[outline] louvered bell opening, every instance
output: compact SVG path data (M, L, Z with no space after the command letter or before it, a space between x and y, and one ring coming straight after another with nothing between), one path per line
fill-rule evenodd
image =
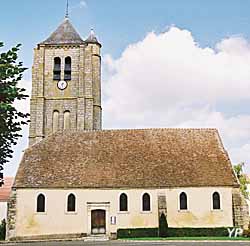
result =
M54 59L54 63L53 76L53 80L60 80L61 78L61 59L59 57L55 57Z
M65 82L67 80L71 80L71 59L70 57L66 57L65 60L64 76L64 78Z
M53 80L59 80L57 81L61 80L61 71L56 71L54 70L53 76Z

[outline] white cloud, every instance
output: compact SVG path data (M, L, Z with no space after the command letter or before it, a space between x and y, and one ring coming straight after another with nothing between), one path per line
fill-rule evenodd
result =
M106 77L104 81L104 126L109 128L116 127L120 128L135 127L215 127L220 130L225 145L229 151L237 149L244 152L245 148L250 142L250 110L245 110L249 113L240 113L230 108L230 105L239 104L241 108L246 109L247 106L242 103L250 100L250 43L241 37L231 37L223 40L217 44L215 48L202 48L197 44L189 31L180 29L172 26L167 32L159 34L151 32L141 41L127 47L119 58L115 60L109 55L104 56L104 69ZM250 163L250 157L246 154L241 156L234 154L234 162L243 161ZM224 110L219 108L218 105L224 105Z
M80 4L80 8L84 8L87 7L87 3L86 2L82 0L82 2L81 0L79 6Z

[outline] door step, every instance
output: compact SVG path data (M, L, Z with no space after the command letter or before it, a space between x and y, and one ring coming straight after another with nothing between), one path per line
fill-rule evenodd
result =
M94 241L108 241L109 239L110 238L106 235L92 235L87 237L86 238L85 236L84 241L91 241L89 242Z

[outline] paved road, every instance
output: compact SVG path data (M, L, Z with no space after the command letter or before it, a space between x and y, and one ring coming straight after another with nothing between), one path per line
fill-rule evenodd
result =
M188 241L182 242L149 242L151 241L145 242L126 242L118 241L96 242L84 242L80 241L68 242L63 241L65 242L47 242L25 243L16 243L0 244L0 246L143 246L195 246L250 246L250 241L248 242L239 242L235 241L227 242L192 242Z

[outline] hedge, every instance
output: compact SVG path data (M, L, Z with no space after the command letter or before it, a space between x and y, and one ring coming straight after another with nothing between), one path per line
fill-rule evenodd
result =
M118 229L117 234L117 238L125 238L148 237L158 237L158 228L137 228L133 229Z
M166 236L169 237L227 237L228 235L228 229L223 227L219 228L167 228ZM159 232L158 228L136 228L134 229L118 229L117 233L117 237L120 238L131 238L150 237L157 237L159 236Z
M6 224L5 220L3 220L0 225L0 240L5 240L6 228Z

